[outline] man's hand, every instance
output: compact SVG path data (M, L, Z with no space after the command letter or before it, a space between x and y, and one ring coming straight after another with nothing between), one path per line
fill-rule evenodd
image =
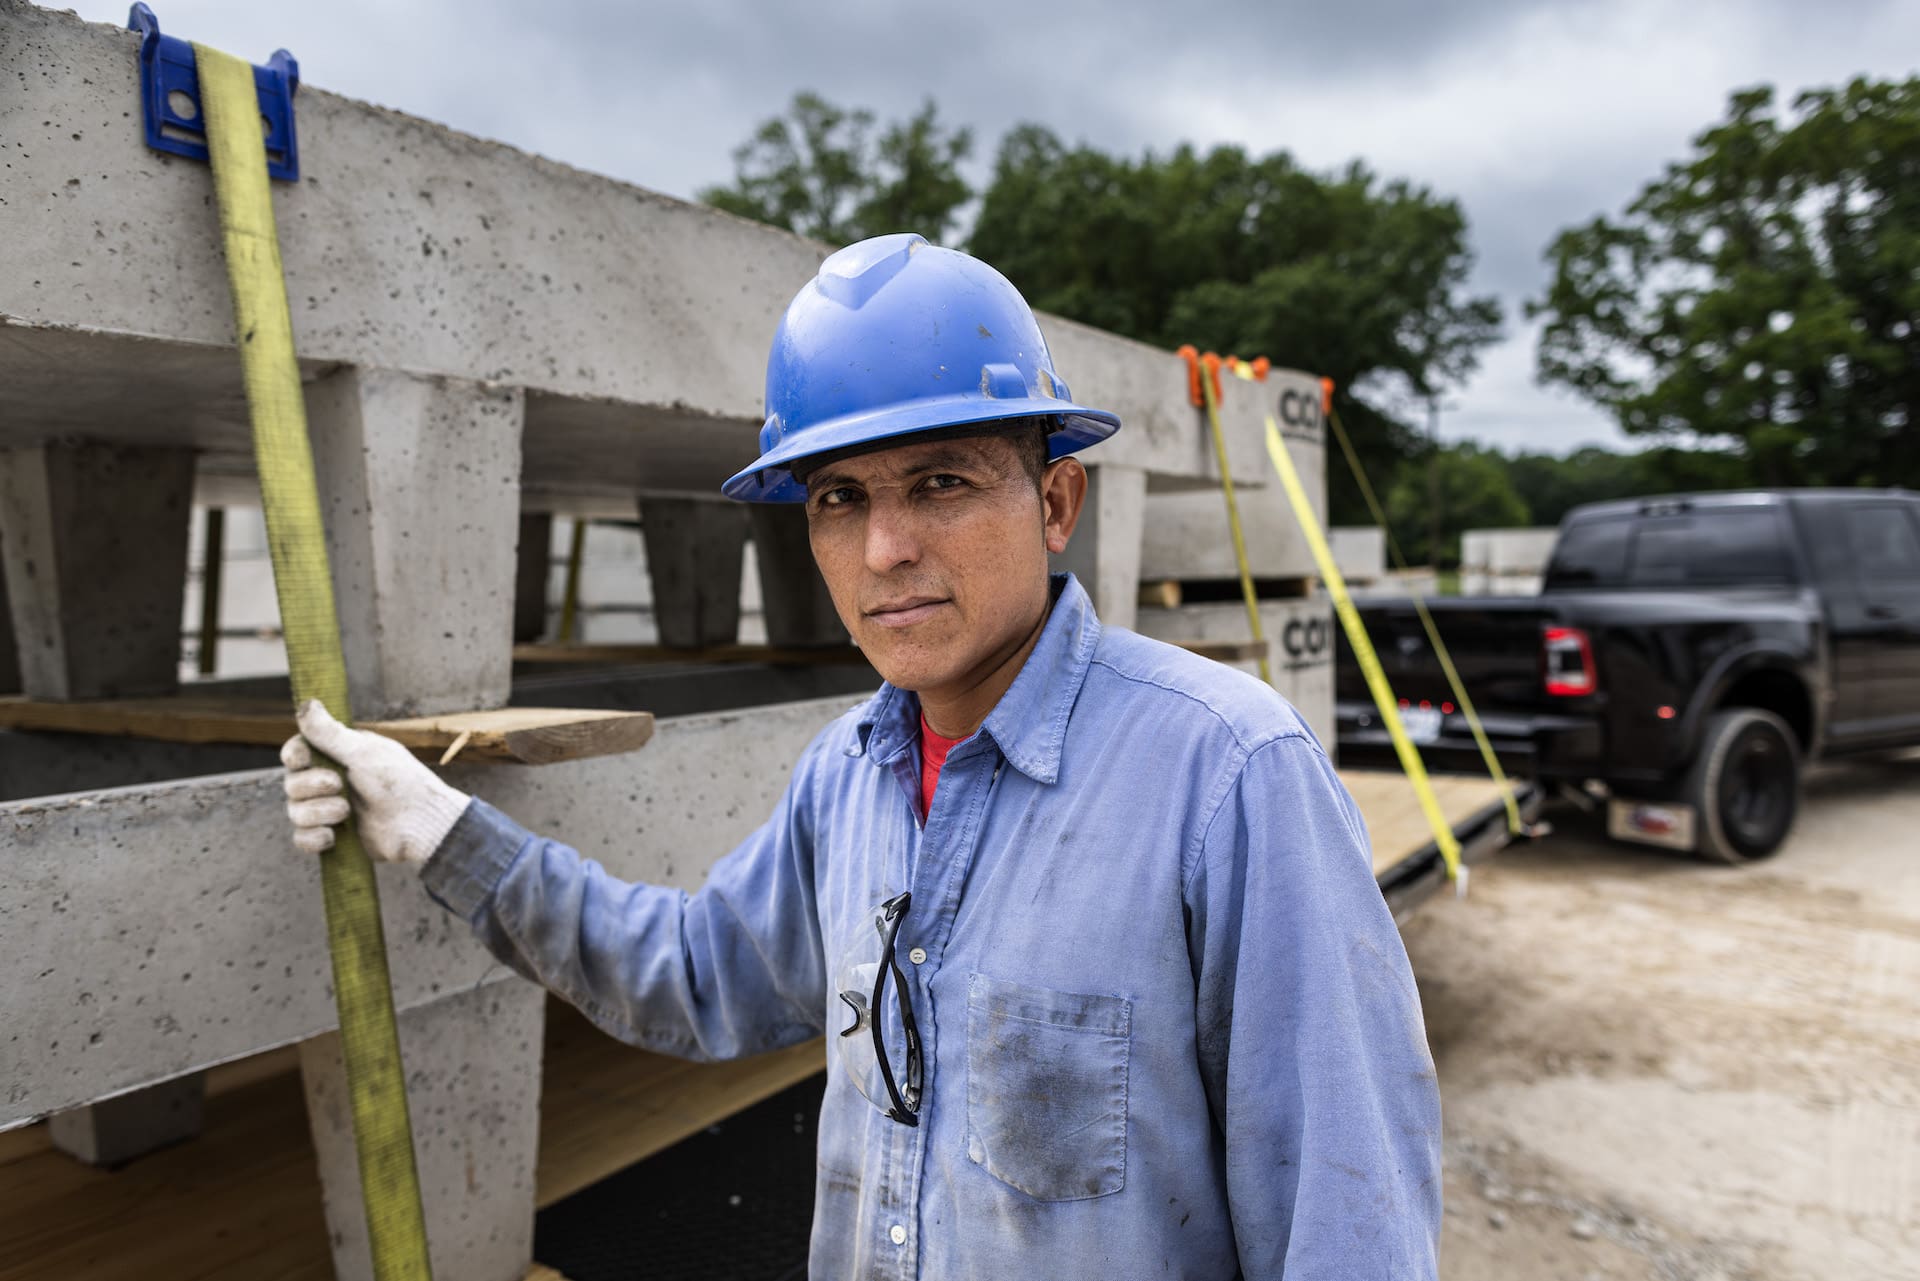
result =
M376 860L423 866L465 810L470 797L444 783L406 748L388 738L342 726L318 701L309 701L300 709L297 720L300 733L285 743L280 756L287 770L285 786L296 846L310 853L321 853L334 845L333 827L357 812L363 845ZM343 767L354 798L351 809L338 771L314 764L315 749Z

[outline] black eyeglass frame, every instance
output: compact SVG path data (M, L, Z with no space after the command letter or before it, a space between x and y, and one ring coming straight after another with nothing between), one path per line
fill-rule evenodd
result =
M890 1120L909 1126L917 1126L923 1086L923 1060L920 1039L913 1011L908 978L898 963L896 944L899 929L911 905L911 892L904 892L879 905L877 926L882 936L885 955L877 969L873 990L865 1013L883 1082L892 1106L883 1112ZM904 1087L894 1073L882 1032L881 1003L889 973L893 979L898 996L906 1045ZM858 1035L861 1014L855 995L842 992L841 997L855 1012L855 1023L839 1033L843 1037Z

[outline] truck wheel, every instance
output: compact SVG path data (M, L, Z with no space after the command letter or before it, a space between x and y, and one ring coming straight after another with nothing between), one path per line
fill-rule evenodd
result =
M1707 722L1701 747L1685 782L1685 797L1698 815L1700 852L1737 864L1774 854L1789 832L1797 811L1800 765L1797 743L1783 719L1769 712L1748 708L1732 708L1714 713Z

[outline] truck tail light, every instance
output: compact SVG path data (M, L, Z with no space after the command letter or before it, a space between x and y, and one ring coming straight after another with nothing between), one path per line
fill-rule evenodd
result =
M1595 694L1598 684L1590 639L1583 629L1550 626L1544 631L1545 691L1551 697L1581 697Z

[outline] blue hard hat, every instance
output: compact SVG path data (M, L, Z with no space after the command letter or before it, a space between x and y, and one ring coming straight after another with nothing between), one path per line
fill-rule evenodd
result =
M893 234L861 241L832 254L789 306L777 330L768 360L765 423L760 433L761 457L722 486L726 496L747 501L794 502L807 496L789 469L798 460L937 429L1023 417L1050 418L1049 459L1063 456L1109 437L1120 425L1116 415L1075 404L1057 374L1033 314L1012 284L991 266L966 254L937 246L914 234Z

